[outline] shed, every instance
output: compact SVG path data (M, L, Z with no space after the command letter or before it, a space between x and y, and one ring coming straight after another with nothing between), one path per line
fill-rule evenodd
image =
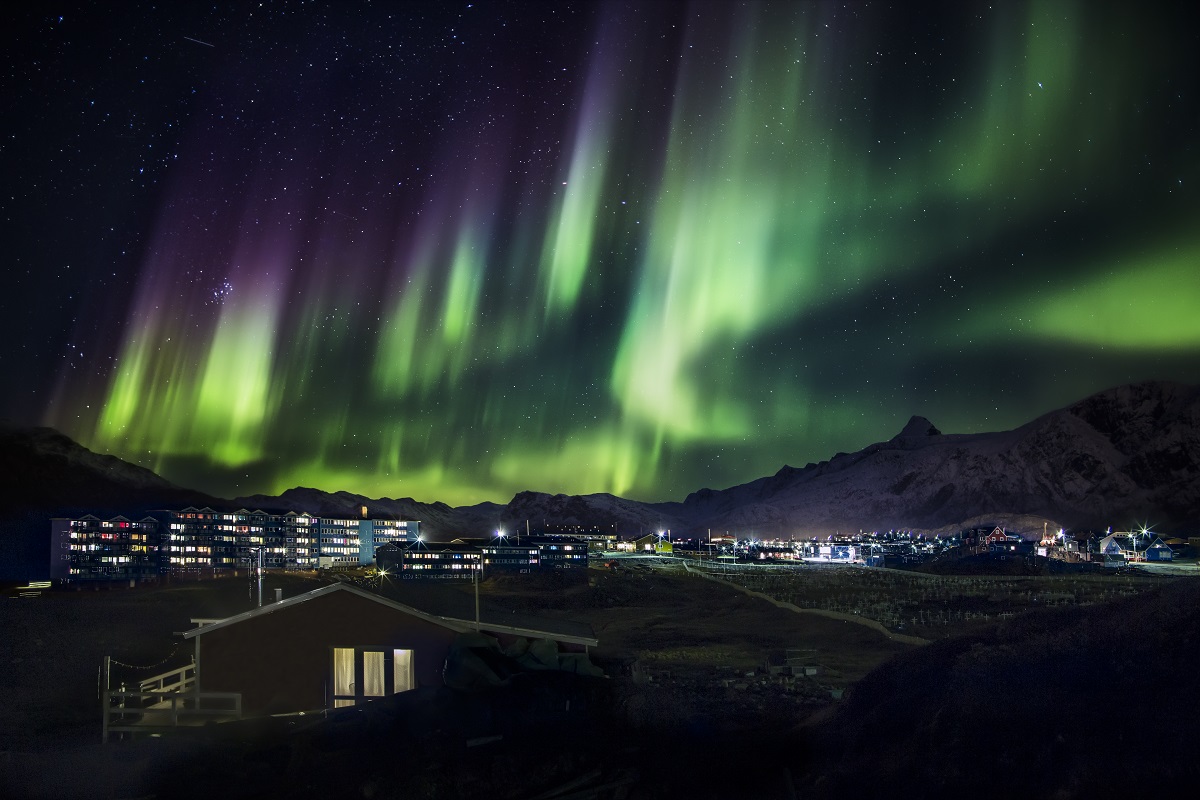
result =
M490 635L506 647L522 639L543 640L564 654L581 654L598 643L594 638L573 633L486 623L433 615L349 584L337 583L184 632L184 638L195 643L196 692L239 692L243 711L248 716L342 707L419 687L444 685L443 669L458 635L478 631Z

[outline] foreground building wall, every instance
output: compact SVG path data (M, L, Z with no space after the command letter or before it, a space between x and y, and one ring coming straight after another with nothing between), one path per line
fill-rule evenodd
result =
M239 694L242 712L250 716L351 706L412 689L448 685L476 688L499 684L520 669L555 669L590 675L600 674L587 658L587 649L598 644L589 626L561 621L516 627L506 613L503 625L434 615L341 581L184 632L183 637L193 645L197 693Z
M442 668L451 643L458 632L416 616L402 613L347 592L339 592L218 629L196 635L199 688L206 692L241 692L244 713L254 715L326 708L333 706L334 648L376 647L411 651L415 687L441 685Z

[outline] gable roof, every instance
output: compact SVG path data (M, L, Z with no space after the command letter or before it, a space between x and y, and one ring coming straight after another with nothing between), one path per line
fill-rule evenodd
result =
M1101 553L1112 553L1130 551L1136 549L1134 540L1127 534L1123 533L1114 533L1106 536L1100 540L1099 546Z
M344 591L398 611L450 629L460 633L481 629L487 631L522 636L529 638L544 638L566 643L588 646L598 646L598 639L573 633L491 623L481 619L478 627L474 621L431 614L350 584L338 582L312 591L263 606L183 632L184 639L191 639L209 632L224 628L286 608L290 608L338 591Z

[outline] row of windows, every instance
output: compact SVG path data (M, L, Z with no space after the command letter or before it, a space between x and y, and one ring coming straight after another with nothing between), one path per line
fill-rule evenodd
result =
M467 553L468 554L458 553L435 553L411 552L405 554L405 559L476 559L480 558L479 554Z

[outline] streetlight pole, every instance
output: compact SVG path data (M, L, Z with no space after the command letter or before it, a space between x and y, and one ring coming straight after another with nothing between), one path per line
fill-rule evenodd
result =
M480 611L479 588L480 579L484 561L482 552L481 557L474 575L475 615L475 625L477 632L480 630Z
M255 548L251 548L251 552L256 553L257 559L257 605L261 608L263 604L262 598L263 582L263 552L264 548L262 546ZM251 570L255 569L253 557L251 560Z

